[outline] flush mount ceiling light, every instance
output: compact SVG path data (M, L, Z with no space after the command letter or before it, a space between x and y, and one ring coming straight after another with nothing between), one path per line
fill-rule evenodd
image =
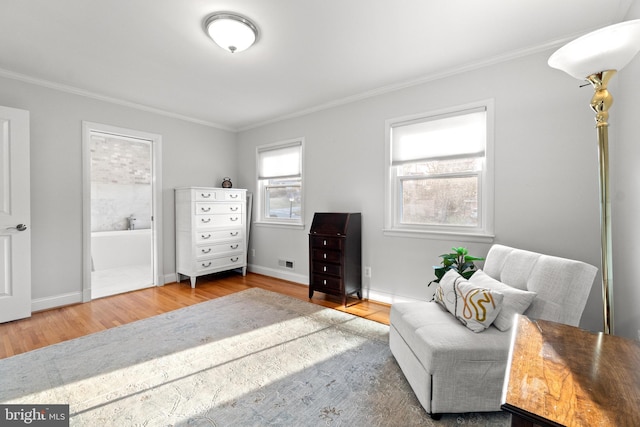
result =
M207 17L204 22L204 29L214 42L224 49L232 53L244 51L256 42L258 35L258 29L249 19L241 15L229 12L217 12Z

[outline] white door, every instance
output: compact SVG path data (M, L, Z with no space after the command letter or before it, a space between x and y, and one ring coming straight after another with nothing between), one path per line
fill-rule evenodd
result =
M30 163L29 111L0 106L0 323L31 316L31 271L30 248Z

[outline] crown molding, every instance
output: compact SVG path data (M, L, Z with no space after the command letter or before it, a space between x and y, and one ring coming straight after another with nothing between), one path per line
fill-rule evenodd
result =
M0 68L0 77L11 79L63 92L131 108L168 117L198 124L231 132L235 132L238 130L220 124L199 119L133 102L81 89L76 87L34 77Z
M382 87L350 96L338 99L290 114L280 116L264 121L244 127L238 129L238 132L249 130L285 120L299 117L336 107L364 100L370 98L416 86L498 64L506 62L553 49L561 46L581 35L590 31L587 31L537 45L529 48L523 49L481 60L464 64L444 71L429 74L416 79L405 81Z

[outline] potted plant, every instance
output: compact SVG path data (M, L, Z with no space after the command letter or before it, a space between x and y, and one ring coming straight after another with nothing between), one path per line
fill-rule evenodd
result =
M439 255L442 259L441 264L443 265L433 267L436 278L429 283L438 283L448 270L453 269L466 279L469 279L477 270L474 261L484 261L485 258L470 256L466 248L462 247L454 247L451 253Z

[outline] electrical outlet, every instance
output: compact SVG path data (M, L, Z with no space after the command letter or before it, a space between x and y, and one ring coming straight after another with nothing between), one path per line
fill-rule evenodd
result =
M371 274L372 274L370 266L365 266L364 269L364 276L367 278L371 278Z
M255 257L256 253L254 247L253 249L252 247L251 252L252 257Z

